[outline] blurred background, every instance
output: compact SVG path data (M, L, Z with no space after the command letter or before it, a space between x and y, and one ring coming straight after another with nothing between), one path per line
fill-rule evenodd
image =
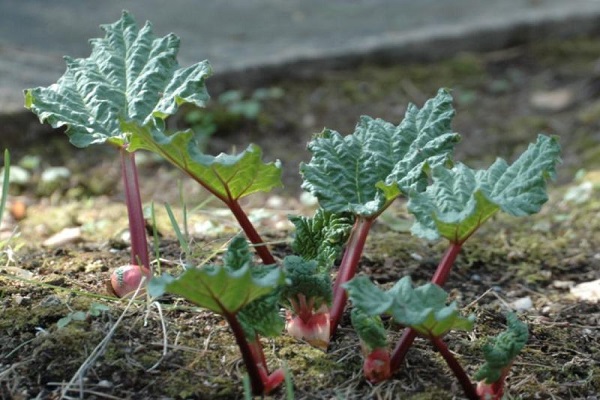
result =
M350 134L359 116L365 114L399 124L409 101L420 106L441 87L451 88L457 110L454 129L464 136L456 158L484 167L499 156L511 159L541 132L560 135L565 151L560 181L570 181L578 170L597 168L600 158L599 103L600 79L600 1L506 0L495 2L476 0L433 1L377 0L348 1L218 0L165 2L160 0L104 1L31 0L19 1L0 0L0 145L13 153L13 192L72 198L118 193L119 175L112 151L101 146L91 152L72 147L63 132L41 124L23 106L23 89L55 83L65 70L63 56L86 57L90 54L89 38L104 36L99 26L118 20L123 9L129 9L140 25L151 19L157 37L173 32L181 37L180 64L186 66L208 58L215 74L207 83L212 100L206 109L185 108L169 122L172 129L194 128L208 153L237 150L254 141L262 147L267 160L281 159L284 167L285 194L299 194L298 164L310 158L304 147L311 136L325 127ZM146 198L168 199L173 191L168 189L177 173L157 159L140 157L141 172L153 177L153 185L142 185ZM57 179L62 183L46 185L44 179ZM188 192L195 196L198 190L190 187Z

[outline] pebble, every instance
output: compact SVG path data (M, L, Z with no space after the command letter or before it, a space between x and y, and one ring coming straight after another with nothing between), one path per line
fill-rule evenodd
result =
M580 300L586 301L594 303L600 301L600 279L596 279L598 280L587 282L581 283L571 288L570 291L574 296Z
M524 297L516 300L511 303L511 305L515 310L516 311L526 311L532 308L533 304L532 299L528 296Z
M533 93L530 99L531 105L538 110L542 111L557 112L565 109L572 105L575 99L575 94L573 90L565 88L548 91L541 91Z
M66 228L55 234L50 237L43 242L42 245L48 247L56 247L76 242L82 240L82 233L80 227L73 227L69 228Z

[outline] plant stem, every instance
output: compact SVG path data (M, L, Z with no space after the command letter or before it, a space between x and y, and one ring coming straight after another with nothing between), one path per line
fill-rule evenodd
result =
M137 170L135 162L135 153L126 151L126 146L122 146L120 149L121 156L122 174L124 186L126 203L129 221L129 228L131 239L131 264L143 266L149 271L150 267L145 225L139 187Z
M223 314L231 328L239 348L250 379L253 395L262 395L265 390L265 382L264 382L259 369L259 365L263 365L261 360L259 360L248 342L244 332L236 316L232 314Z
M431 282L439 286L443 286L446 282L448 278L453 265L462 247L462 243L457 243L451 242L449 247L448 247L441 260L431 280Z
M440 353L460 383L466 396L471 400L479 400L479 397L476 391L475 385L473 385L470 379L464 370L450 351L444 341L438 337L429 337L429 338Z
M227 201L222 199L230 209L246 235L250 242L254 244L257 253L265 265L269 265L276 264L276 261L266 245L241 207L238 201L234 199Z
M347 294L342 285L352 279L356 273L357 267L365 245L367 236L374 220L358 216L356 220L345 251L333 288L333 302L330 314L330 338L334 337L347 301Z
M457 243L451 242L449 247L446 250L432 278L432 283L442 286L445 284L449 276L452 266L462 247L462 243ZM414 340L418 334L411 328L406 328L392 353L391 360L391 369L393 372L398 370Z

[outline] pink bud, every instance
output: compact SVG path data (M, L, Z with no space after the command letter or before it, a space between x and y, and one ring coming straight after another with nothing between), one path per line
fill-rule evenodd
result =
M146 278L146 284L151 276L151 272L146 268L136 265L129 264L117 268L112 272L110 282L110 290L118 297L124 297L136 291L144 277ZM139 293L144 293L143 287Z

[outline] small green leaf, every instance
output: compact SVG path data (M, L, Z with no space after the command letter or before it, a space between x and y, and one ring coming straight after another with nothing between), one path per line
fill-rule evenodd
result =
M151 296L158 296L166 292L181 296L199 306L220 314L234 314L253 301L270 293L285 282L285 277L280 268L262 269L239 257L239 255L228 255L230 260L235 260L236 264L221 266L210 265L199 268L192 268L187 270L177 278L164 274L160 277L154 278L148 283L148 291ZM232 252L239 252L242 247L248 245L243 238L237 237L232 241L230 248Z
M248 146L246 150L236 155L220 154L216 157L202 153L194 138L194 134L191 130L178 132L168 136L150 126L143 127L134 123L122 122L122 130L131 134L131 142L127 150L132 151L143 149L158 154L186 173L216 196L225 201L236 200L253 193L260 191L267 192L276 187L282 186L281 177L281 166L279 161L264 163L262 159L262 150L256 145L252 144Z
M107 306L103 304L94 302L90 305L89 312L88 310L89 315L96 317L99 316L102 312L110 310L111 309Z
M64 328L65 327L73 320L71 316L71 314L61 318L57 321L57 328L60 329Z
M294 240L292 244L292 251L306 260L316 260L320 272L328 272L339 255L350 234L353 224L353 217L347 214L339 214L331 213L319 208L313 217L294 216L290 216L289 220L295 225L296 229Z
M361 311L367 315L372 316L379 315L385 313L389 308L393 306L394 300L392 295L388 292L384 292L371 282L369 278L365 276L358 276L343 285L343 286L348 292L354 306L361 309Z
M475 379L484 381L489 384L499 381L501 378L505 369L510 367L513 361L525 345L529 335L527 325L519 320L514 312L507 314L507 329L492 340L483 347L484 356L486 363L476 372Z
M367 217L379 215L399 194L407 194L410 190L423 191L427 183L426 168L444 164L448 161L455 144L459 141L459 135L452 132L450 124L454 114L451 95L443 89L438 92L436 97L426 102L421 111L414 105L409 106L404 119L400 125L396 126L380 119L375 119L365 116L361 118L354 133L345 137L334 131L325 130L307 146L313 155L310 163L300 166L304 181L302 187L316 196L324 210L339 213L346 212Z
M546 187L547 180L555 177L555 168L560 160L560 147L556 138L540 135L535 144L531 144L525 152L510 166L500 158L486 170L475 171L462 164L458 164L450 170L439 166L432 170L433 182L424 192L411 191L408 208L415 216L417 220L412 229L413 233L424 238L435 239L441 236L455 243L462 243L471 235L487 220L499 210L515 216L523 216L537 213L547 200Z
M413 286L410 277L405 277L398 281L389 291L385 292L378 288L366 276L356 278L344 285L354 306L366 314L372 316L385 313L393 317L394 321L404 326L412 328L421 335L428 338L435 337L441 337L451 330L469 330L473 328L474 319L473 315L467 318L460 316L455 302L446 305L448 294L440 287L431 283L415 288Z
M163 119L175 113L182 103L192 103L201 107L209 99L204 80L211 75L210 65L204 61L186 68L179 68L176 58L179 47L179 38L172 33L160 39L154 36L151 24L147 22L140 30L133 17L124 11L121 19L115 23L102 26L106 37L90 40L93 48L90 58L76 59L66 57L67 69L64 75L54 84L46 88L41 87L25 90L25 107L37 114L41 121L46 121L54 127L67 126L71 143L78 147L86 147L91 144L109 142L118 145L126 144L129 138L120 130L119 119L131 121L141 125L152 124L154 119Z
M370 316L362 312L360 308L353 308L351 312L351 319L352 325L361 340L368 348L368 353L376 349L382 349L387 348L387 334L380 317L378 315L374 316Z

